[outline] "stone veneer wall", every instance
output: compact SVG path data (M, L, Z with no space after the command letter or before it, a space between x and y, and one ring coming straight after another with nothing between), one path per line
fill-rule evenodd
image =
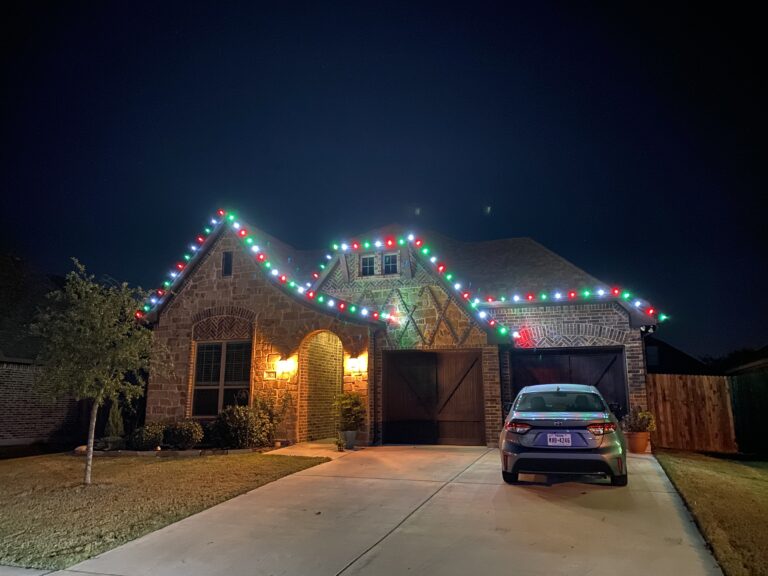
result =
M630 327L629 313L619 304L614 302L572 304L568 303L547 305L527 304L523 306L493 306L493 314L501 322L520 332L521 338L514 343L517 348L543 348L609 346L622 346L624 350L629 406L647 407L645 377L646 373L643 342L641 332ZM502 353L503 402L510 402L511 379L508 353Z
M307 439L300 435L298 414L307 408L301 405L301 357L297 362L300 368L293 374L276 374L275 361L300 355L299 348L305 337L320 330L326 330L338 336L345 352L355 356L369 349L369 324L346 322L333 314L323 313L287 294L265 275L231 230L225 229L195 267L162 312L155 326L155 334L158 351L167 350L173 370L168 374L150 374L148 387L146 421L183 418L191 414L196 344L200 341L241 340L249 334L252 341L251 383L252 393L270 395L280 401L288 397L290 408L280 433L293 441ZM223 251L233 251L233 275L228 277L221 276L222 256Z

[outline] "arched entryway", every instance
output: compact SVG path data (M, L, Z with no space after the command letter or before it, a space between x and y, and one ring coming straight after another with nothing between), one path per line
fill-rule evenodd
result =
M337 431L337 420L333 404L335 396L343 390L343 346L338 336L330 331L319 331L310 334L303 340L299 348L299 412L297 436L299 441L316 440L335 436Z

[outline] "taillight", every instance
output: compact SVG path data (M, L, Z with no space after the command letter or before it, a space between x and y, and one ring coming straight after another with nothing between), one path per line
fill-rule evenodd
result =
M531 425L525 423L511 422L511 421L505 424L505 430L519 434L523 434L527 432L527 431L531 429Z
M599 436L610 433L614 432L616 429L616 424L611 422L606 423L598 424L592 424L587 426L588 431L595 436Z

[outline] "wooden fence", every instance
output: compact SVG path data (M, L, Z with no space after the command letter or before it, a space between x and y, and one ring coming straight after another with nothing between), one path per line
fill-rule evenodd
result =
M646 380L649 409L656 417L657 429L651 436L654 446L685 450L730 453L738 452L734 428L734 423L728 377L721 376L659 374L648 374Z

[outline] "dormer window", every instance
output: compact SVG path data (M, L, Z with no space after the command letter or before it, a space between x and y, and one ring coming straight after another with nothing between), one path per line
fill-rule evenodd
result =
M398 254L384 254L383 271L384 275L394 274L398 274Z
M362 256L360 260L361 264L361 276L373 276L375 273L375 256L371 255L367 256Z

